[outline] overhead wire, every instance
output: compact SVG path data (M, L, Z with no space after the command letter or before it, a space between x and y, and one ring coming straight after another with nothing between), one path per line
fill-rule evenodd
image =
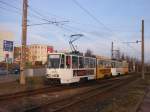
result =
M89 11L84 7L76 0L72 0L75 4L87 14L100 25L103 25L105 29L106 29L111 32L114 33L114 31L112 30L103 23L98 19L96 18L98 17L96 17ZM118 40L120 41L121 44L123 42L121 40L123 39ZM110 39L113 41L115 40ZM116 34L115 35L116 37Z
M98 19L96 18L98 17L96 17L89 11L85 8L76 0L72 0L75 4L87 14L100 25L103 25L106 30L107 28L107 30L112 32L113 31L109 28L102 22Z
M15 6L3 1L0 1L0 3L6 5L15 9L20 10L20 8L16 7Z
M43 18L43 15L37 11L30 7L31 10L38 15ZM106 24L104 24L98 20L94 15L94 18L98 21L99 21L99 23L103 25L104 26L106 27L104 28L108 28L106 29L110 31L112 32L113 31L106 26L105 25ZM86 11L87 13L91 15L92 14L88 11ZM75 0L78 5L80 5L81 8L82 6ZM48 21L50 20L48 19L42 19ZM113 41L112 37L111 40ZM84 10L86 10L85 7ZM78 24L80 24L79 21ZM76 29L78 29L77 27ZM71 22L72 22L72 21L71 20ZM77 22L76 21L76 23L77 23ZM49 24L49 23L48 22L48 24ZM42 25L42 24L41 23L41 25Z
M64 19L62 20L67 20L76 24L84 25L89 26L95 27L96 28L100 28L100 27L95 25L84 23L79 22L74 20L70 18L61 17L57 15L53 14L49 12L48 11L48 15L51 15L53 17L54 15L55 18ZM34 8L30 6L29 8L32 10L30 11L32 11L37 14L41 16L42 16L44 15L40 15L42 14L37 11L38 10L33 9ZM45 15L44 17L46 17Z
M2 4L6 6L8 6L13 9L15 10L10 10L9 8L3 7L1 6L0 8L6 11L7 11L19 14L20 15L22 15L21 10L21 9L9 3L2 1L0 1L0 4Z
M49 19L44 19L47 17L45 17L40 13L34 9L29 5L28 6L29 10L33 12L32 15L44 21L50 22L49 21ZM33 13L34 13L34 14L33 15ZM36 15L35 16L35 14L36 14Z
M108 31L112 33L113 36L115 34L115 36L117 35L114 33L115 32L108 27L96 17L89 11L84 7L76 0L72 0L73 2L74 3L88 15L101 26L101 25ZM110 37L107 37L111 40L113 41L115 40ZM121 42L121 41L120 40L120 42Z
M10 12L17 14L22 15L20 12L13 10L8 9L0 6L0 10L1 9L5 11Z
M73 33L73 32L75 33L76 32L78 31L79 32L80 31L80 32L84 32L84 33L86 32L86 33L89 33L89 32L80 29L80 28L77 28L72 26L64 24L64 25L61 25L62 26L58 25L58 26L60 26L59 28L65 29L63 29ZM33 12L39 16L45 19L41 19L45 21L51 21L49 19L46 19L44 18L45 16L40 13L36 10L32 8L31 8L31 6L30 6L30 9L32 9ZM34 26L34 25L43 25L43 24L50 24L50 23L39 23L39 24L33 24L31 26L33 25ZM72 29L76 30L76 31L73 31ZM30 26L30 25L29 25Z
M81 29L71 26L65 24L61 26L58 25L58 27L65 30L65 31L75 33L77 31L78 31L82 32L83 34L83 32L86 33L84 32L88 33L89 33L89 32L81 30ZM32 7L32 11L39 16L43 18L46 17L44 16L40 13L34 9ZM49 21L49 19L42 19L45 21ZM36 25L40 25L42 24L38 24ZM30 8L31 10L31 5ZM91 38L93 37L88 37ZM44 24L46 24L45 22ZM75 29L73 30L71 29ZM75 32L74 30L75 30L76 30ZM86 35L86 37L87 37L87 36Z
M47 23L45 22L46 23L31 24L27 26L32 26L46 24L55 24L56 26L56 22L53 22L48 18L34 9L29 6L28 6L30 10L31 12L32 10L32 15L31 13L30 17L34 17L43 21L47 21ZM105 28L106 29L109 31L114 32L109 28L105 25L105 24L100 21L98 20L100 19L98 19L91 13L83 7L82 8L82 4L81 6L77 1L78 0L73 0L74 2L75 3L91 17L98 23L100 24L98 25L103 25ZM73 27L68 25L63 25L65 26L60 25L59 28L61 28L65 30L71 32L75 32L71 29L73 29L80 31L81 31L81 29L77 28L74 27L74 29ZM14 12L19 14L22 14L17 12L21 12L21 9L15 6L3 1L0 1L0 3L8 6L18 11L12 11L10 12ZM8 11L10 10L2 7L0 7L0 8L4 10L8 10ZM86 32L84 31L82 29L82 32ZM78 24L82 24L80 23L78 22ZM57 25L58 27L58 24ZM71 28L68 28L69 27Z

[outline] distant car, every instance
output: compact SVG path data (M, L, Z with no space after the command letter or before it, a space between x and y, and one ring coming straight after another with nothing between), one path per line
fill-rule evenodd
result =
M6 75L7 74L7 70L3 68L0 68L0 75Z
M14 68L10 70L10 73L13 74L19 74L20 73L20 69L18 68Z
M20 73L20 69L18 68L14 70L15 75L16 74L19 74Z

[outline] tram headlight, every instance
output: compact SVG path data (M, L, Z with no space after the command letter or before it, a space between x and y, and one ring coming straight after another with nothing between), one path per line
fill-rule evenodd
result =
M59 77L59 74L53 74L52 77Z
M57 76L58 77L59 77L58 73Z
M51 77L51 74L46 74L46 77Z

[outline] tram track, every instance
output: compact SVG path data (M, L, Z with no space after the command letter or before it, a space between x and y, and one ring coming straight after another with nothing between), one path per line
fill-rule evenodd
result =
M102 94L105 92L112 90L115 88L119 88L120 87L126 83L128 83L136 79L137 77L132 76L127 78L115 79L113 80L93 88L85 92L74 95L64 99L58 100L53 102L49 102L38 106L34 106L28 109L24 110L24 112L38 112L36 111L40 112L44 111L45 112L56 112L62 110L75 104L86 100L97 95Z
M45 93L54 92L63 91L65 90L77 88L87 86L91 86L97 83L99 84L108 83L106 82L116 80L118 79L127 77L129 76L125 76L121 77L116 77L108 79L98 80L93 82L91 81L87 83L80 84L76 86L76 85L67 86L65 85L49 86L48 86L41 88L35 89L24 91L13 93L2 95L0 95L0 101L12 100L18 98L26 97L30 95L31 96L32 96Z

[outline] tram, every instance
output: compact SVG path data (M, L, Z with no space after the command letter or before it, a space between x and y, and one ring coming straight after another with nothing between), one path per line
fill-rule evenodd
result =
M96 58L97 60L96 75L96 79L98 79L106 77L111 77L111 60L109 59L105 59L97 56Z
M128 63L126 61L122 61L112 60L111 63L111 70L112 76L116 76L126 74L128 73Z
M48 63L46 71L46 78L51 82L63 84L67 84L71 83L80 82L87 80L98 79L108 77L121 75L129 73L128 72L128 63L125 61L120 61L103 58L96 56L87 57L82 54L68 53L52 53L48 54Z
M47 72L46 70L47 75L46 77L51 81L57 82L63 84L73 83L78 82L85 80L90 80L95 79L96 75L96 58L94 57L86 57L82 55L75 54L69 53L52 53L48 54L48 59Z

